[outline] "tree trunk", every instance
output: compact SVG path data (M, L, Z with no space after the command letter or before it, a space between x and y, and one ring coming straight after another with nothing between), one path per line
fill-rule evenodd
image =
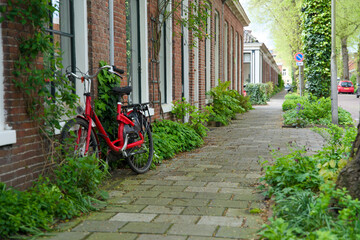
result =
M346 188L349 192L349 193L354 199L356 198L360 199L360 128L359 130L360 125L359 123L358 128L358 133L352 147L351 155L350 156L352 159L340 172L336 183L338 188L342 188L346 187Z
M357 75L356 73L357 77L357 84L360 84L360 42L358 45L357 60Z
M341 49L343 64L343 73L342 80L347 80L351 79L349 77L349 58L347 46L347 37L343 37L341 40Z

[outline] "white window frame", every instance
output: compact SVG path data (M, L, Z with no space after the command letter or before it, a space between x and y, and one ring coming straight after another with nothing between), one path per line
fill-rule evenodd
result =
M224 59L224 77L223 81L227 81L229 80L228 77L228 45L227 43L228 39L228 24L225 20L224 27L224 49L223 53Z
M235 77L234 88L235 90L239 90L239 80L238 76L239 70L238 72L239 68L239 65L238 60L239 56L238 39L238 32L236 32L235 37L235 55L234 59L235 73Z
M234 32L233 27L231 27L230 42L230 77L231 87L229 88L234 89L235 89L234 77L233 72L234 56L233 52L234 48L233 44Z
M206 71L205 88L205 93L211 90L211 41L209 37L205 39L205 49L206 53L205 64ZM211 20L210 16L211 12L212 11L208 10L209 17L207 19L207 35L210 36L211 32ZM206 95L206 104L208 104L208 100Z
M2 28L0 23L0 57L1 61L0 68L0 146L10 145L11 144L15 144L16 142L16 131L11 129L12 128L8 126L5 121L6 117L6 113L4 105L4 92L5 94L4 85L4 58L3 49L2 32Z
M215 84L213 85L217 86L218 85L218 81L220 78L220 46L219 42L220 38L219 36L220 32L220 25L219 27L220 22L219 18L219 14L216 10L214 15L215 21L215 59Z
M164 67L166 66L166 99L165 103L162 103L162 108L164 113L170 112L172 109L173 104L172 103L172 19L170 16L166 21L166 29L165 38L164 40L164 36L162 33L161 39L161 43L165 41L166 45L166 53L165 51L166 58L166 62L160 60L160 81L163 82L162 75ZM171 1L167 7L167 11L171 11L172 5ZM162 43L160 47L160 51L163 51L165 46ZM146 5L146 1L142 1L145 3ZM146 19L148 18L144 18L142 19Z

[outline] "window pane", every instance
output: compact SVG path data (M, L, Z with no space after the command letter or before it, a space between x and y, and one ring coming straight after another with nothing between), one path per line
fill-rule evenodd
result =
M140 44L139 33L139 12L138 0L126 0L125 4L126 8L126 40L127 46L126 44L127 50L127 72L128 84L133 87L133 91L130 96L130 102L135 103L140 103L141 90L140 81L140 70L139 72L140 58L139 54L140 52L140 47L139 42Z

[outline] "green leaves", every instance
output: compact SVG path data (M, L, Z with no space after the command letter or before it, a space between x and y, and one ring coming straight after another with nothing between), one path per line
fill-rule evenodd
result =
M304 42L303 52L305 56L304 62L305 61L304 68L305 78L309 86L308 91L318 97L330 97L330 84L331 80L330 75L330 66L331 48L329 47L331 42L331 15L330 0L305 0L303 6L303 11L302 15L303 19L303 44Z

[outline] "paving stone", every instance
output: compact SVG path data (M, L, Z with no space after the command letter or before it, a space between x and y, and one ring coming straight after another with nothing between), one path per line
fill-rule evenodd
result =
M165 180L171 180L178 181L189 180L187 181L193 180L193 177L185 176L168 176L163 179Z
M218 165L208 164L198 164L197 167L206 169L209 168L214 168L218 169L222 168L222 165Z
M107 212L139 212L145 208L147 206L145 205L111 205L102 211Z
M115 214L116 213L104 212L93 212L95 213L91 213L89 217L88 216L87 220L94 220L101 221L108 220L114 216Z
M203 206L207 206L210 201L211 200L205 199L175 199L174 201L169 204L169 205L178 206L198 206L202 207Z
M214 233L217 227L216 226L206 225L185 224L184 224L174 224L170 229L167 234L184 235L204 236L209 236L211 237Z
M120 240L118 239L125 240L134 240L137 238L137 234L123 233L93 233L90 237L85 240Z
M174 185L187 186L203 187L204 186L208 183L207 182L203 182L191 181L178 181L174 183Z
M126 222L115 221L111 222L107 221L85 221L73 229L71 230L74 232L117 232L119 228L120 228L126 224Z
M262 177L262 175L258 173L248 173L250 174L246 174L246 178L253 178L257 179L261 177Z
M150 214L132 213L118 213L109 220L110 221L114 221L133 222L150 222L158 215L156 214Z
M171 224L169 223L156 223L138 222L131 222L127 224L122 228L121 227L120 232L140 233L144 233L163 234L168 230Z
M186 236L182 236L166 235L155 235L143 234L136 240L186 240L187 237Z
M51 236L53 237L46 238L46 240L65 240L63 239L70 240L79 240L86 239L84 238L90 234L89 232L61 232L63 233L59 233L55 236Z
M229 200L232 196L232 194L228 193L207 193L201 192L196 194L195 198L208 199L220 199Z
M190 186L188 187L183 191L188 192L206 192L215 193L219 191L219 188L213 187L194 187Z
M236 188L240 185L238 183L226 182L210 182L205 186L207 187L211 187L222 188L226 187L227 188Z
M228 208L225 214L227 216L239 217L239 216L243 217L247 217L247 216L251 215L248 209L231 208Z
M197 215L202 216L206 215L211 216L222 216L225 210L225 208L219 207L186 207L184 211L181 213L184 215Z
M141 184L146 185L155 185L153 186L161 185L159 186L164 185L171 185L175 182L174 181L170 181L154 180L146 180Z
M251 193L255 190L254 189L246 188L247 189L243 188L221 188L220 191L220 193L225 193L242 194L253 194Z
M113 204L118 204L122 205L125 204L129 204L134 201L134 198L126 197L115 197L110 199L109 198L108 203Z
M156 191L132 191L127 193L123 196L128 197L157 197L162 192Z
M258 230L257 229L243 228L233 227L229 227L221 226L217 232L216 235L216 237L235 238L240 239L238 238L249 239L255 237Z
M189 192L164 192L160 194L160 197L169 198L194 198L194 197L196 194L197 193Z
M209 205L210 206L219 207L236 208L247 208L248 206L248 201L244 201L226 200L212 200Z
M194 224L198 221L200 217L199 216L187 215L173 215L163 214L165 215L160 215L154 219L154 222L159 222L176 223L194 223Z
M120 197L124 195L126 193L123 191L118 191L112 190L114 191L110 191L109 194L109 198L118 197Z
M241 227L244 222L244 219L242 218L233 217L219 216L202 216L197 224L208 225L228 226L235 227Z
M138 199L132 204L147 205L152 205L161 206L168 205L174 199L170 198L143 198L143 197Z
M233 200L239 200L256 201L260 201L264 200L264 196L262 194L254 193L252 194L234 194Z
M154 187L153 187L152 191L167 192L181 192L187 187L185 186L156 186Z
M195 236L191 236L186 240L229 240L229 238L225 238L213 237L209 237Z
M142 213L151 213L168 214L180 214L184 209L184 207L180 207L166 206L147 206L143 211L142 209Z
M120 189L126 192L131 191L146 191L153 187L153 185L122 185Z

